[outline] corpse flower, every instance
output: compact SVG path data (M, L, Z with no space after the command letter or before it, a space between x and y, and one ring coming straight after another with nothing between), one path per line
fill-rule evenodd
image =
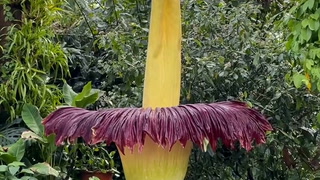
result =
M263 115L241 102L220 102L216 103L179 105L181 73L181 23L180 0L152 0L151 20L144 87L142 108L120 108L91 111L79 108L71 107L60 108L44 119L46 134L55 133L57 146L66 141L73 143L77 138L82 138L86 143L93 144L104 142L108 144L115 143L119 149L125 174L127 180L183 180L186 174L189 158L193 144L203 147L204 141L208 141L214 151L220 138L224 145L230 148L234 147L235 142L239 142L241 146L247 150L252 149L252 143L260 144L266 142L265 133L272 130L271 126Z

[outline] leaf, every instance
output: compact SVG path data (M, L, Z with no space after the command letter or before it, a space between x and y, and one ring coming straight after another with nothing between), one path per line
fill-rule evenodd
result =
M55 141L56 135L54 134L52 134L46 137L47 144L48 142L47 148L51 150L51 152L55 151L57 148L56 143L55 145Z
M44 131L44 128L42 124L41 125L42 118L40 115L39 111L36 106L30 105L31 104L26 104L23 106L22 115L23 120L30 129L38 135L42 136Z
M18 167L23 166L24 166L26 165L22 162L16 161L13 162L8 164L8 166Z
M292 78L293 78L293 81L296 88L300 88L304 80L306 80L306 77L304 75L297 73L295 73Z
M37 178L29 176L24 176L20 179L23 180L39 180Z
M319 26L319 22L317 20L309 19L304 19L301 23L301 24L303 28L307 28L307 26L313 31L318 30Z
M315 20L318 20L320 14L316 13L312 14L309 16Z
M97 89L91 89L91 81L84 86L84 87L81 93L76 96L73 101L72 106L79 107L83 108L91 104L92 104L98 100L100 96L102 91L101 91Z
M317 55L318 51L318 48L311 48L309 52L309 54L308 54L311 59L315 59Z
M320 25L319 21L311 20L309 20L309 28L313 31L318 30L319 29L319 25Z
M297 5L293 6L291 9L290 7L289 13L292 14L296 12L298 7L300 6Z
M70 106L72 106L72 101L73 103L74 99L78 94L74 92L71 86L70 86L66 83L64 83L63 88L63 96L65 103L69 105Z
M315 129L304 127L300 127L300 129L307 133L309 134L307 135L314 137L314 135L315 135L317 131Z
M317 115L317 120L319 124L320 122L320 111Z
M0 172L6 172L8 169L9 168L5 165L0 165Z
M305 2L302 7L304 11L309 8L310 9L312 9L314 5L314 1L316 0L309 0Z
M35 132L30 131L26 131L22 133L21 138L28 140L38 140L42 142L43 143L47 143L47 141L43 138L34 133Z
M25 141L23 139L19 139L15 144L11 145L8 149L8 153L10 154L16 158L16 161L21 161L22 157L23 158L25 151Z
M19 171L20 167L10 166L8 168L11 175L14 175Z
M51 175L57 177L58 177L59 173L58 171L53 168L47 163L39 163L37 164L36 164L29 168L32 171L39 174L44 175Z
M311 37L312 33L312 31L308 28L304 28L303 30L302 28L301 34L301 38L304 40L309 41Z
M95 103L99 98L99 93L95 93L93 94L92 94L88 96L85 97L79 101L75 101L76 108L77 107L84 108L89 105Z
M34 174L34 172L29 169L23 169L22 168L21 173L31 174Z
M296 142L297 143L298 143L300 142L296 139L298 138L296 138L290 134L287 133L282 130L279 129L279 133L280 132L288 138Z
M304 19L301 23L302 27L305 28L309 25L309 19Z
M16 161L16 157L15 157L12 155L8 153L1 153L0 151L0 160L2 160L6 163L8 164L14 161Z
M87 83L83 88L82 92L77 95L74 99L74 101L72 105L74 106L76 105L75 102L77 101L81 101L84 97L89 95L92 88L91 81Z
M308 59L305 61L305 65L308 70L312 70L311 69L314 64L314 61L309 59Z

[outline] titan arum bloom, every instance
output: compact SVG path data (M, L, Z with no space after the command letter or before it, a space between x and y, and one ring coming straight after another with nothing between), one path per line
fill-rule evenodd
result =
M181 25L180 0L152 0L151 20L145 77L142 108L121 108L93 111L72 107L67 107L59 109L45 118L44 123L47 134L56 133L56 142L59 146L66 140L72 143L78 138L82 138L89 144L104 142L108 144L114 142L120 151L125 174L127 180L183 180L187 170L189 156L194 143L202 148L205 140L209 141L211 146L215 151L219 138L228 147L232 148L237 140L244 149L250 150L254 141L258 144L265 142L265 133L273 129L262 114L240 102L221 102L209 104L199 104L179 105L181 70Z

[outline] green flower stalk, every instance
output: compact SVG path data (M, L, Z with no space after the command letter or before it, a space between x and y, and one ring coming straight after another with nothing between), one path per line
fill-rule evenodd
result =
M181 77L181 19L180 0L152 0L152 6L148 50L144 85L143 108L121 108L92 111L71 107L60 108L45 118L44 123L47 134L56 133L56 142L59 146L66 140L72 143L78 138L82 138L89 144L104 142L108 144L115 142L120 152L125 174L127 180L183 180L186 173L190 154L193 144L203 147L204 140L208 140L213 150L216 150L218 138L229 148L233 148L235 142L239 141L243 148L251 150L253 140L258 144L265 142L265 133L273 129L264 116L257 111L248 107L245 103L237 102L222 102L207 104L199 104L179 105Z

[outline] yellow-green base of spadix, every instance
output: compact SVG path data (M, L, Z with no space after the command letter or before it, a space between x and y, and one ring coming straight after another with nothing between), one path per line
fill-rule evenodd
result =
M192 143L189 141L184 149L180 143L175 144L170 152L169 152L168 148L163 148L158 145L152 141L149 137L146 137L145 143L142 152L138 152L138 144L134 148L133 152L132 154L129 148L125 148L125 155L121 154L121 158L124 170L126 180L183 180L185 177L188 165L190 155L192 147Z

